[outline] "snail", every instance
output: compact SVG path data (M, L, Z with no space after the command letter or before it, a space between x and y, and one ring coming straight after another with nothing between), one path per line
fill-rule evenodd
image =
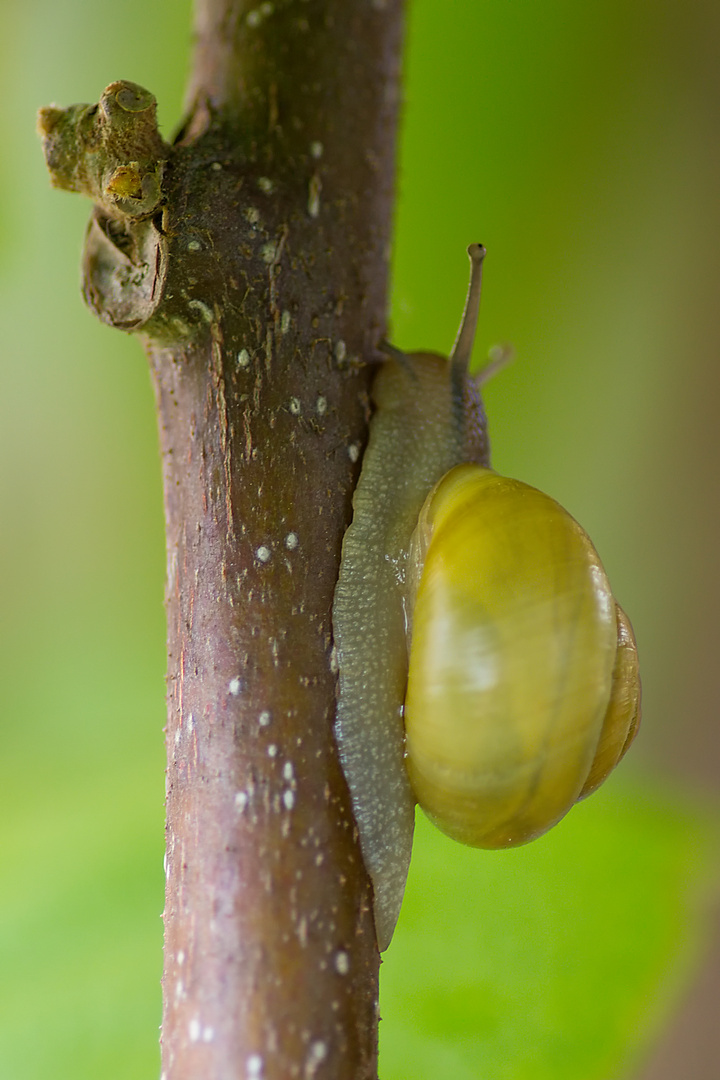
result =
M498 475L490 467L485 418L478 388L488 369L474 379L468 371L479 308L484 247L470 246L471 280L461 326L450 359L431 353L404 354L392 347L374 382L369 439L353 501L353 519L345 534L333 608L333 628L339 670L335 735L358 829L362 854L373 885L375 925L380 952L388 946L398 917L410 861L416 801L440 830L463 843L486 848L508 847L532 840L557 823L576 801L597 788L628 749L640 721L640 688L636 646L629 620L617 604L594 546L579 524L552 498L521 482Z

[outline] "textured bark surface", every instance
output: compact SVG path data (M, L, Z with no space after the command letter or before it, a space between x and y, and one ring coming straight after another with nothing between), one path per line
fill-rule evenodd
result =
M275 6L207 5L200 7L190 118L173 166L166 231L172 238L168 262L206 326L188 347L149 345L160 415L168 533L169 712L168 865L163 1066L168 1080L195 1077L373 1077L376 1073L378 958L366 877L332 735L335 695L330 614L341 545L368 414L368 362L384 334L400 37L400 6L331 0Z
M85 246L85 296L101 319L144 336L156 387L164 476L168 555L167 871L162 1055L164 1080L371 1078L376 1075L378 955L372 916L372 899L332 734L336 682L330 613L344 530L348 523L369 412L368 386L385 324L402 17L402 0L286 0L274 4L200 0L186 123L172 148L153 138L154 98L133 84L115 83L96 107L42 111L40 126L55 184L85 191L97 202Z

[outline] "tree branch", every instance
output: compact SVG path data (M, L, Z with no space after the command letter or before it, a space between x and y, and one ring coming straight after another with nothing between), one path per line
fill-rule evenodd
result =
M93 184L74 184L96 199L85 254L85 296L103 321L143 334L155 381L163 462L168 554L167 602L169 667L163 1074L166 1080L245 1078L370 1078L376 1075L378 957L371 911L371 897L332 734L336 687L329 613L368 414L369 366L384 335L402 16L402 0L315 0L262 3L199 0L188 118L173 149L142 136L147 154L128 157L127 117L147 127L149 104L133 84L112 84L94 112L44 111L40 123L55 181L93 168Z

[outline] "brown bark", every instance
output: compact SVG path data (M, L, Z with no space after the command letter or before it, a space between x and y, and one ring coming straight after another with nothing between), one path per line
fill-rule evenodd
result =
M199 0L195 57L186 123L173 149L147 135L155 106L130 84L112 84L95 112L45 111L40 122L56 183L88 192L97 202L85 250L85 296L103 320L144 335L156 387L163 462L168 554L167 870L162 1054L164 1080L367 1078L376 1076L378 956L367 880L332 734L335 694L330 607L368 418L368 385L378 342L384 337L403 0L312 0L254 4L243 0ZM137 113L143 152L126 161ZM68 139L86 164L67 166Z
M341 545L366 421L369 360L384 332L398 69L400 4L379 12L365 2L331 1L281 6L264 18L262 5L201 4L189 123L173 178L174 240L196 299L207 306L208 331L189 348L149 346L158 399L165 478L169 563L168 869L162 1065L169 1080L194 1077L373 1077L376 1073L378 959L367 883L332 736L335 696L330 613ZM184 257L193 236L202 249Z

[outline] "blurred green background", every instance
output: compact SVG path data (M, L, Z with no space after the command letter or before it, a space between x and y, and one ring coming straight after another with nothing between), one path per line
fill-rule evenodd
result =
M607 787L536 845L506 853L479 853L454 846L421 821L405 907L382 971L382 1080L503 1080L677 1076L716 1079L718 1041L711 961L718 855L718 477L720 217L720 9L714 0L594 0L414 0L410 16L392 306L393 339L399 346L449 350L467 286L466 243L481 239L488 247L479 347L511 340L518 358L486 388L495 465L556 496L589 529L637 633L644 673L645 723L633 753ZM114 78L133 79L156 92L165 135L179 122L190 37L189 2L130 0L5 0L0 10L0 310L2 321L0 596L0 1080L134 1080L157 1073L160 1005L164 751L164 540L153 400L139 343L100 326L82 306L78 268L87 204L49 187L33 125L40 104L93 101ZM700 970L693 1030L672 1018Z

